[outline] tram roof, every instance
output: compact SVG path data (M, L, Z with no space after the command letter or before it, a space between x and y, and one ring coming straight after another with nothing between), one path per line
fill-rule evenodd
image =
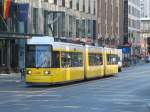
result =
M86 48L88 48L89 52L94 53L99 53L103 52L104 48L103 50L103 47L94 46L86 45Z
M54 42L54 44L64 45L71 46L78 46L83 47L83 45L79 44L70 43L62 42Z
M70 43L58 42L54 42L53 44L52 42L53 49L65 50L69 50L74 51L74 50L83 51L84 47L83 45L75 44Z
M118 49L114 48L106 48L105 46L104 50L105 48L105 52L110 52L114 54L117 54L118 53Z
M27 44L33 44L31 45L40 44L38 45L45 44L50 44L54 43L54 38L53 37L45 36L34 36L30 39L27 39Z
M116 54L118 51L118 49L114 48L100 47L98 46L84 45L74 43L70 43L64 42L55 41L54 37L44 36L34 36L30 39L27 39L27 44L37 44L41 45L44 44L48 44L53 46L53 49L60 49L65 50L63 49L68 50L66 49L71 50L77 49L75 50L80 50L82 51L85 47L89 49L90 52L103 52L105 50L107 52L111 52Z

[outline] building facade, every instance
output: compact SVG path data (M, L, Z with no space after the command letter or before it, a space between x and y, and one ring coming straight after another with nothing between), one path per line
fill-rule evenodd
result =
M150 16L150 1L148 0L140 0L141 14L141 18L149 18Z
M140 0L124 0L124 44L130 47L131 47L131 53L132 55L136 55L140 54Z
M145 17L147 18L141 18L141 52L143 56L145 56L150 55L150 18L149 18Z
M141 14L141 34L140 32L141 36L141 51L144 56L145 53L145 57L146 56L150 54L150 1L148 0L140 0Z
M10 73L8 72L13 69L10 68L14 68L14 70L16 70L18 66L18 47L17 40L14 39L16 38L12 38L14 37L8 39L8 33L2 33L5 32L14 32L16 28L15 27L15 19L12 17L11 16L15 15L14 13L10 13L8 18L7 19L3 17L4 13L3 6L4 8L3 0L0 0L0 72L6 72ZM14 3L11 2L11 3L14 7Z
M85 42L90 40L90 44L96 41L96 4L97 0L14 0L12 4L10 5L12 6L8 17L6 18L3 17L3 0L0 0L0 31L2 32L6 32L17 33L21 33L25 35L29 34L36 35L46 35L57 38L57 39L62 38L67 38L75 40L77 39ZM11 39L7 39L1 38L0 43L1 48L0 49L0 68L4 66L6 66L6 68L13 68L14 66L20 68L24 68L25 64L25 47L26 39L17 39L15 38ZM4 52L7 51L4 49L7 49L8 53ZM15 58L16 62L13 62ZM6 62L2 61L6 59ZM12 62L12 67L11 65ZM13 64L16 63L15 65Z
M96 34L96 0L35 0L24 0L24 2L20 1L22 0L16 0L16 3L28 3L29 5L29 12L27 26L27 32L31 34L42 34L47 35L58 38L62 37L69 38L79 38L81 39L89 37L90 38L93 40L97 39L96 38L95 32Z
M116 47L120 44L121 44L123 40L122 41L123 35L123 0L97 0L97 38L98 36L97 40L99 45L111 47Z

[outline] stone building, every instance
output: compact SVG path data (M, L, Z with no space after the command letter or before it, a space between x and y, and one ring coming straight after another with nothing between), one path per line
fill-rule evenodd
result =
M116 47L121 44L122 44L123 40L123 0L97 0L97 34L98 36L97 40L99 45L101 45L111 47Z
M63 38L78 39L85 42L90 40L91 43L96 42L96 4L97 0L16 0L12 1L8 17L4 18L3 16L4 14L3 5L3 0L0 0L0 32L3 32L4 35L0 35L0 68L1 68L5 67L7 72L7 68L23 68L25 65L25 50L26 36L31 35L46 35L57 38ZM15 35L13 38L9 38L11 37L10 35ZM17 37L23 37L18 39ZM8 33L12 33L8 35L7 36Z

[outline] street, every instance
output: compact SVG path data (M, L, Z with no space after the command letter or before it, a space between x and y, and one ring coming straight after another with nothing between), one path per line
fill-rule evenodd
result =
M0 76L0 112L150 112L150 64L143 65L139 65L134 67L126 68L120 73L116 76L107 78L103 78L98 80L94 80L85 82L62 86L58 87L30 87L26 86L23 82L20 82L20 76Z

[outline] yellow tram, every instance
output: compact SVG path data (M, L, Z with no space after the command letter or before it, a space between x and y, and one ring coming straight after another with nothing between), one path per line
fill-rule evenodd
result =
M26 59L25 78L25 82L28 84L34 85L35 84L39 85L48 84L48 85L55 84L84 80L100 77L102 77L110 75L115 74L118 72L117 56L117 50L115 49L99 47L91 46L87 46L75 44L59 42L55 42L53 38L47 37L34 37L31 39L27 40L26 51Z
M105 71L105 76L108 76L113 75L118 73L118 60L117 62L118 58L118 49L110 48L104 48L104 59L105 57L104 61L105 59L104 67L105 65L104 73Z

